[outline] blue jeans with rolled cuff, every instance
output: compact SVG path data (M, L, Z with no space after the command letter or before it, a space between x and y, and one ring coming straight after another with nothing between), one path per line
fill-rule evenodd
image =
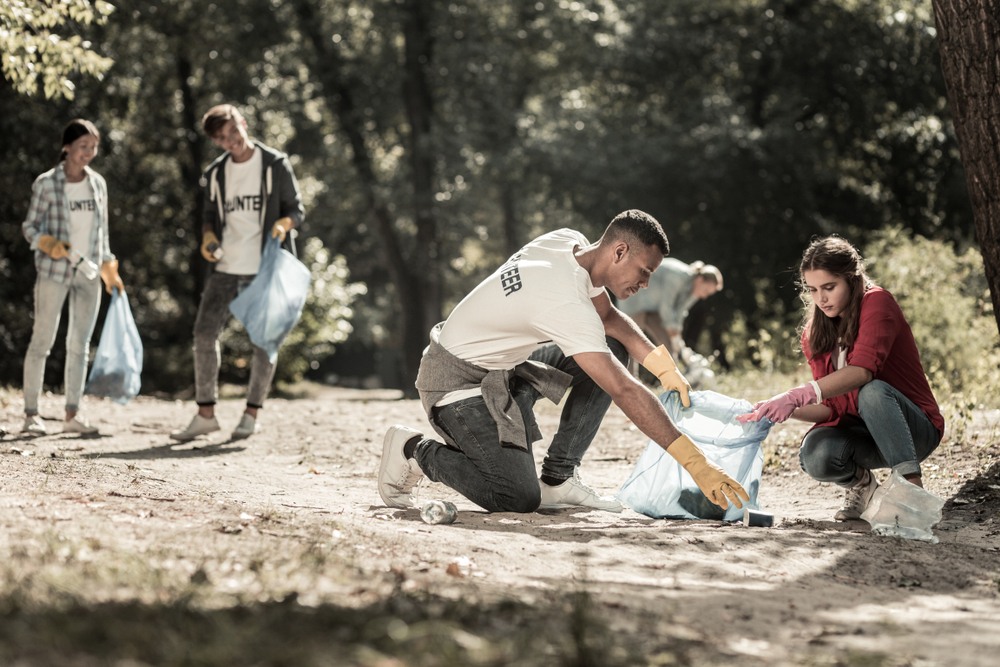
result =
M414 456L426 476L433 481L446 484L489 512L534 512L540 504L540 489L530 442L527 449L500 442L496 425L481 395L433 408L436 421L445 432L451 444L423 437L415 448ZM562 480L571 477L591 444L611 403L611 397L553 343L537 349L529 358L557 368L571 375L572 381L561 414L559 427L550 444L542 468L542 473ZM511 385L511 394L522 415L529 435L537 424L532 407L542 395L525 381L515 377ZM609 347L616 358L623 363L629 358L624 346L616 340L608 338Z
M880 380L873 380L859 389L858 403L860 416L846 416L835 426L818 427L808 432L803 439L799 454L801 468L814 479L849 487L854 484L859 468L868 469L891 468L903 476L921 473L920 465L939 444L942 436L921 409L895 388Z

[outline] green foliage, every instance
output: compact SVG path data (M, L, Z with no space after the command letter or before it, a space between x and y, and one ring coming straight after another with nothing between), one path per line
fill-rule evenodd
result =
M889 228L875 236L864 251L872 278L896 297L910 324L926 371L936 393L964 393L973 404L992 398L992 389L1000 384L1000 343L988 291L981 254L971 247L960 253L946 243L911 234L898 228Z
M873 2L746 0L629 3L421 1L433 47L423 68L429 82L433 174L413 160L408 123L404 26L414 5L386 0L329 2L254 0L119 0L106 23L105 3L71 2L5 2L0 9L4 39L16 39L11 20L26 7L91 8L95 20L66 15L57 33L93 40L92 51L115 60L100 84L84 77L74 99L26 97L0 80L0 188L11 195L1 199L0 270L0 383L18 383L31 319L32 258L19 234L33 177L51 166L58 151L58 131L73 115L94 119L104 136L96 168L109 180L111 239L151 359L143 387L174 392L190 383L191 329L201 283L195 246L200 219L198 174L218 151L200 133L197 120L210 105L229 100L245 109L252 135L291 154L307 208L303 234L346 259L352 279L368 286L351 306L357 326L344 347L377 356L365 369L400 367L400 299L387 277L383 238L360 178L355 149L370 151L377 196L386 205L409 276L434 263L444 279L441 298L446 310L517 247L539 232L570 225L595 238L612 215L630 206L648 210L665 223L676 258L716 263L726 276L726 291L712 299L708 327L725 340L734 365L790 370L798 366L793 331L800 315L792 268L811 235L839 231L860 244L890 221L925 236L960 243L969 238L971 217L936 60L930 0ZM316 75L330 64L313 60L294 10L309 5L343 61L344 82L364 129L363 146L348 145L336 107L338 97ZM435 247L418 254L414 182L419 175L431 181ZM328 347L310 344L294 357L322 365ZM59 344L51 357L50 385L61 377Z
M42 92L47 99L58 98L74 99L76 87L71 78L80 73L101 80L113 61L94 50L91 42L78 34L60 35L74 31L78 26L103 25L115 7L102 0L62 0L55 2L36 0L6 0L0 7L0 68L18 93L31 96Z
M362 283L348 283L349 274L345 258L341 255L332 255L319 238L314 237L307 240L301 250L300 260L309 268L312 279L309 295L300 320L286 338L279 354L275 377L275 383L294 383L302 379L307 372L317 369L322 360L334 354L336 345L345 341L352 331L352 302L366 290ZM249 363L252 347L244 330L238 323L231 322L222 335L223 365L228 378L245 383L249 376Z

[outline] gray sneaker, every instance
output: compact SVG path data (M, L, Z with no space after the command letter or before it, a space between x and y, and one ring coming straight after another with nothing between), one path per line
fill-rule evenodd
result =
M835 521L841 521L858 520L867 507L879 484L874 474L869 470L865 470L864 474L854 486L848 488L845 495L844 505L835 515Z
M387 506L404 509L413 507L412 491L424 476L415 459L407 459L403 453L404 445L413 438L424 434L405 426L395 425L388 429L384 437L382 454L377 482L379 494Z
M170 437L175 440L185 442L192 440L200 436L205 435L220 430L220 427L216 417L205 418L197 413L188 426L184 429L170 433Z
M256 422L256 418L244 412L236 428L231 435L231 440L241 440L249 437L259 430Z
M621 512L624 508L621 502L613 496L599 496L596 491L591 488L580 479L578 469L576 469L573 476L558 486L552 486L540 481L541 497L541 503L538 509L557 509L575 507L586 507L613 512Z
M99 432L98 428L92 425L87 421L78 417L74 417L73 419L63 422L63 433L74 433L82 435L93 435Z

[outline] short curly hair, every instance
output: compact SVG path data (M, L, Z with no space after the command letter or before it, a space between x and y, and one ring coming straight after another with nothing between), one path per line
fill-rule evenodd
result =
M628 242L637 241L644 245L654 245L658 247L664 257L669 254L669 243L666 234L661 225L653 216L638 209L630 209L620 213L614 217L604 232L604 239L608 241L624 240Z

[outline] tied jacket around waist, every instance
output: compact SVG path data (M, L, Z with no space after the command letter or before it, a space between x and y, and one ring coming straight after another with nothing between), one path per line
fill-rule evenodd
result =
M454 356L438 342L443 322L431 329L430 342L423 355L416 381L416 387L431 425L450 444L455 445L436 422L433 413L434 406L448 393L479 387L488 410L496 423L500 442L507 443L526 449L529 443L542 438L536 423L529 434L520 410L510 393L510 383L514 377L522 378L549 400L558 404L572 380L569 374L540 362L526 361L511 369L488 370Z

